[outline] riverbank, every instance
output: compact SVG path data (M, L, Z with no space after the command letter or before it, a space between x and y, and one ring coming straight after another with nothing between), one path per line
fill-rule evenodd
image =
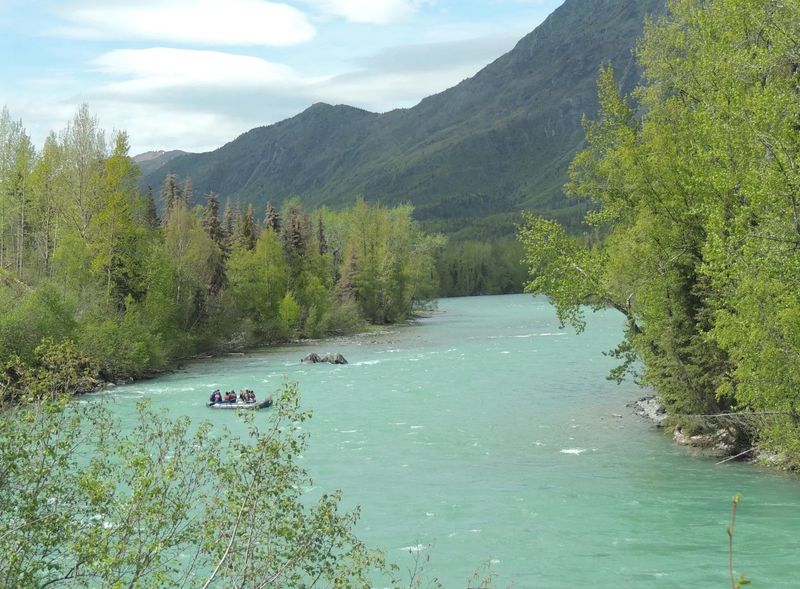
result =
M757 446L742 448L738 442L735 429L728 427L720 427L710 432L695 434L686 433L680 426L670 426L667 411L654 396L645 396L627 404L638 416L651 422L658 428L664 428L671 432L672 439L675 444L690 449L693 454L713 458L720 459L720 463L736 460L742 462L748 462L783 471L794 471L782 457L774 453L764 451Z

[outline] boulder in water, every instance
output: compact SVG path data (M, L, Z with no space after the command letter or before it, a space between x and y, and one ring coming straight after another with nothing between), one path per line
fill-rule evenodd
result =
M340 353L333 354L329 353L322 357L315 353L310 353L300 360L303 363L317 363L344 364L348 363L344 356Z

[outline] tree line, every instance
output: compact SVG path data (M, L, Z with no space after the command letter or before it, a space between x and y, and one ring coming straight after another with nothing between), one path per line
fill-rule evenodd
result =
M345 333L361 328L366 323L392 323L407 317L415 306L436 297L439 283L434 260L446 241L439 235L425 235L413 220L411 206L388 208L359 200L348 209L306 211L297 198L260 212L210 193L197 200L190 180L168 175L162 186L142 194L138 187L139 170L129 155L128 136L116 131L110 140L84 104L63 131L50 133L41 149L36 149L21 122L13 119L6 108L0 114L0 357L3 394L18 392L43 365L46 356L68 341L72 352L93 368L95 378L114 379L139 376L196 353L234 349L287 339Z
M531 271L528 291L550 295L561 319L581 329L585 305L617 308L627 319L625 339L613 353L622 361L614 376L631 371L654 389L680 426L694 430L730 429L744 451L756 445L783 458L787 466L800 466L800 149L800 28L800 3L765 0L669 0L667 14L648 23L636 53L645 81L629 97L620 94L611 68L602 70L599 80L600 116L585 123L587 147L572 161L568 192L594 205L585 220L604 240L590 248L555 223L530 215L519 233Z

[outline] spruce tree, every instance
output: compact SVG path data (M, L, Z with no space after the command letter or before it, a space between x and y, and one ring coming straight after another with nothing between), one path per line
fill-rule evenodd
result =
M286 214L286 225L283 230L283 241L285 253L289 257L295 256L300 257L304 255L306 247L306 220L301 210L295 206L290 206Z
M317 232L318 250L320 255L325 255L328 251L328 246L325 234L325 231L321 215L318 219Z
M229 248L232 244L232 241L235 229L235 220L233 208L230 198L227 197L224 212L224 227L228 242Z
M265 227L274 231L277 233L280 231L281 225L280 218L278 212L274 208L270 202L268 202L266 212L265 223Z
M203 226L206 232L217 245L224 251L227 249L227 237L226 232L219 218L219 203L217 195L213 192L209 192L205 197L207 202L204 212L203 219Z
M154 200L152 186L148 184L145 199L145 223L149 228L154 229L158 227L160 223L160 220L158 216Z
M182 199L187 206L190 208L194 199L193 192L193 186L190 178L188 176L184 182L184 183L181 195Z
M216 294L226 287L228 283L227 276L227 263L230 253L230 245L229 238L219 219L219 204L217 196L214 192L209 192L206 196L207 203L204 212L202 221L203 227L206 233L214 242L218 247L221 254L214 265L208 291L211 296Z
M247 250L254 250L258 238L253 206L248 204L247 209L239 214L239 221L236 230L236 243Z
M180 187L178 185L177 178L174 173L170 172L166 176L160 192L160 196L163 206L163 214L162 223L166 224L168 218L170 213L175 206L182 198Z

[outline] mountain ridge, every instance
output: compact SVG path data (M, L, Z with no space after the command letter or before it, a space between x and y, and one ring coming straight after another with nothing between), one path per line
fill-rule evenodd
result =
M309 206L342 206L358 196L388 204L412 202L417 219L458 227L481 215L509 216L523 208L569 215L582 205L568 202L561 192L570 160L583 143L582 115L594 116L597 110L596 79L601 63L612 63L624 90L630 90L640 77L631 50L642 31L645 14L661 11L665 0L567 0L511 50L452 88L425 98L413 107L379 114L349 106L316 103L294 117L266 126L251 129L213 152L181 155L143 176L143 184L159 185L168 171L191 178L198 196L209 191L263 208L267 201L278 204L295 195Z

